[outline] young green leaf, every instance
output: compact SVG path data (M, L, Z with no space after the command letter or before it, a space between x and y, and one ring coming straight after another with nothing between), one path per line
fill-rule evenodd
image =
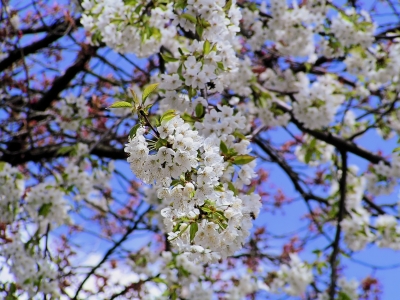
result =
M185 114L181 115L181 118L185 121L189 123L195 123L196 121L196 119L187 113L183 113Z
M247 191L247 195L249 195L253 194L256 188L254 184L252 187L251 185L251 188Z
M237 165L242 165L247 164L251 162L255 159L255 157L248 155L238 155L233 157L233 163Z
M129 108L133 107L131 103L124 101L114 102L110 107L107 108Z
M233 2L232 0L229 0L225 3L227 4L223 7L224 11L229 11L232 6Z
M206 40L203 45L203 49L204 55L205 55L209 54L211 49L211 45L209 41L207 40Z
M165 54L160 53L162 54L161 55L164 61L167 62L175 62L179 61L179 59L169 56Z
M195 222L191 224L190 227L190 242L192 242L193 241L198 230L198 224Z
M49 214L52 206L52 203L46 203L44 204L40 207L39 212L38 212L40 216L44 216L45 217Z
M315 138L311 140L309 148L313 149L316 148L317 138L316 140Z
M228 148L226 144L221 140L220 145L220 149L223 154L227 155L228 153Z
M198 23L197 22L197 21L196 17L188 13L184 13L179 16L189 21L194 24Z
M152 93L156 90L159 84L160 83L153 83L155 84L151 84L146 87L143 92L142 97L142 104L144 104L146 100L149 96Z
M57 150L56 155L62 155L66 154L70 152L74 149L74 146L64 146L66 147L61 147L61 148Z
M177 115L175 111L176 110L170 109L172 110L168 110L161 116L160 120L161 124L164 120L166 122L172 119Z
M161 139L161 138L156 142L155 147L157 150L168 145L168 141L165 139Z
M225 191L222 185L221 184L214 187L215 192L216 191L220 192L224 192Z
M195 109L195 112L197 117L200 118L203 116L204 112L204 106L200 103L198 104L197 105Z
M166 280L159 277L156 277L152 279L153 282L158 283L163 283L167 285L168 284Z
M228 182L228 186L229 190L230 190L235 193L233 194L236 196L238 195L238 191L235 186L234 186L232 182Z
M219 69L224 70L224 66L223 62L217 62L217 65Z
M243 140L247 138L242 134L242 133L237 130L236 130L231 134L236 138L238 138Z
M153 105L154 104L150 104L148 105L143 108L142 108L145 113L147 114Z
M307 150L307 151L304 158L305 163L308 164L311 160L313 152L312 150Z
M133 99L132 99L135 105L135 107L137 107L141 104L140 103L139 99L135 91L131 88L132 89L129 89L131 93Z
M196 32L200 38L202 37L204 29L202 25L199 23L197 24L196 25Z
M138 129L140 126L140 124L136 124L136 125L132 127L129 133L129 136L132 140L136 135L136 133Z
M189 89L189 98L192 98L197 95L197 90L191 87Z

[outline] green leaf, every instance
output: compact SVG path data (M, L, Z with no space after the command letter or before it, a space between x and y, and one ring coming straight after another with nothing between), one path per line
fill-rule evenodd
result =
M178 298L176 291L174 291L171 296L171 300L177 300Z
M151 108L153 105L154 104L150 104L141 109L146 113L148 113Z
M226 4L223 8L225 12L230 10L230 9L232 5L232 0L228 0L226 3Z
M156 277L152 279L153 282L158 283L162 283L167 285L168 284L166 280L159 277Z
M211 213L212 211L210 208L206 207L201 207L200 209L205 212L207 213Z
M352 300L347 294L342 291L339 291L338 296L338 300Z
M6 164L5 162L0 162L0 172L3 171Z
M64 146L66 147L61 147L61 148L57 150L56 155L62 155L66 154L70 152L74 149L74 146Z
M220 149L223 154L227 155L228 153L228 148L226 144L221 140L220 145Z
M136 135L136 133L138 129L141 125L139 123L137 124L131 128L130 133L129 131L129 136L132 140Z
M154 27L149 28L151 29L151 33L150 37L153 37L159 41L161 38L161 33L159 29Z
M198 34L199 38L201 38L203 34L204 29L202 25L200 24L196 24L196 33Z
M254 184L252 187L251 185L251 188L247 191L247 195L250 195L254 193L256 187L255 186Z
M170 109L172 110L168 110L161 116L160 120L161 124L164 120L166 122L174 118L177 114L175 111L176 110Z
M234 133L233 131L233 135L236 139L237 138L244 140L247 138L242 134L242 133L237 130L236 129Z
M224 192L225 191L222 185L221 184L214 187L215 192L216 191L220 192Z
M129 0L124 2L126 3L124 4L129 5L133 5L137 4L137 1L135 0ZM144 6L140 4L136 7L135 12L137 14L139 14L141 11L143 7Z
M156 142L155 147L157 150L164 146L164 147L168 145L168 141L165 139L161 139L161 138Z
M203 45L203 49L204 55L205 55L209 54L211 49L211 45L209 41L207 40L206 40Z
M131 103L124 101L119 101L114 103L110 106L107 108L129 108L133 107Z
M198 224L195 222L191 224L190 227L190 242L192 242L193 241L198 230Z
M197 117L200 118L203 116L204 112L204 106L200 103L198 104L197 105L195 109L195 112Z
M309 148L313 149L316 148L317 139L316 141L316 139L312 139L310 143Z
M197 95L197 90L191 87L190 87L188 92L189 96L189 98L192 98Z
M182 116L181 114L181 118L185 121L189 123L195 123L196 121L196 119L190 115L186 113L185 112Z
M236 196L238 195L238 191L235 186L234 186L232 182L228 182L228 186L229 190L230 190L235 193L233 194Z
M183 64L180 64L177 70L177 72L181 80L183 81L186 79L183 77L182 70L183 68Z
M248 155L238 155L231 158L233 159L233 163L237 165L242 165L247 164L251 162L255 159L255 157Z
M47 203L43 204L40 208L38 212L40 216L42 216L46 217L50 212L52 205L52 203Z
M234 148L230 148L228 151L228 157L232 157L237 155L238 154L236 150Z
M157 127L161 125L160 120L160 116L158 115L151 115L149 119L150 123L155 125Z
M187 3L186 0L177 0L176 2L175 0L175 4L174 8L177 9L182 9L186 8Z
M131 88L132 89L129 89L131 93L133 100L132 98L134 105L135 103L135 107L137 107L141 104L140 103L139 99L135 91Z
M313 152L312 150L308 150L305 155L304 160L307 165L311 160Z
M15 283L12 283L10 284L9 293L14 294L16 291L17 290L16 285Z
M229 218L225 217L224 212L220 211L216 211L214 214L218 219L223 220L226 222L229 220L227 219Z
M161 55L164 61L167 62L175 62L179 61L179 59L169 56L165 54L160 53L162 54Z
M146 100L149 96L152 93L156 90L159 84L160 83L153 83L155 84L151 84L146 87L143 92L142 97L142 104L144 104Z
M397 147L391 152L395 153L396 152L400 152L400 146L398 147ZM0 167L0 172L1 170L1 165Z
M224 70L224 64L221 62L217 62L217 65L219 69Z
M197 21L196 17L188 13L184 13L179 16L189 21L194 24L198 23L197 22Z
M75 186L74 185L70 185L67 189L64 189L66 194L70 194L74 189Z
M202 25L201 26L204 28L207 28L211 26L210 22L205 19L201 18L199 18L198 23Z
M175 186L179 184L180 182L181 184L181 180L176 179L172 180L171 185L171 186Z
M319 257L322 253L322 250L318 249L316 249L311 252L315 254Z

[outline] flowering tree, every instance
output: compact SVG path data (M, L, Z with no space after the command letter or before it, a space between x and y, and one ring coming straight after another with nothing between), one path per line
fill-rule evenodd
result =
M399 31L400 9L395 1L389 0L371 2L314 0L286 2L282 0L262 2L223 0L88 0L55 4L51 1L1 1L1 38L0 67L0 296L6 299L211 299L275 298L275 294L307 299L378 299L381 292L379 278L370 274L357 280L345 277L346 260L373 247L400 250L400 232L396 189L400 173L400 158L395 137L400 133L399 97L400 55ZM277 212L294 210L297 220L281 215L278 226L293 222L301 225L297 230L277 235L270 228Z

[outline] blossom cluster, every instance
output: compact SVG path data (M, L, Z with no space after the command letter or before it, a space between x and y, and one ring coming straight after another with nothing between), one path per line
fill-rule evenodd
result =
M108 46L122 53L132 52L136 54L140 57L147 57L159 51L161 46L173 46L171 42L177 33L175 26L167 26L174 16L172 3L168 4L163 7L143 6L140 1L130 1L128 5L121 0L117 1L103 0L86 0L82 2L82 6L85 10L82 16L81 22L87 32L92 33L91 41L94 45L103 42Z
M382 214L376 218L374 227L371 223L372 219L371 213L363 207L362 202L366 188L366 178L357 176L358 168L354 166L350 166L348 170L346 184L347 188L346 193L345 206L348 216L340 223L345 234L345 241L348 247L354 251L359 251L365 248L368 243L375 243L379 247L384 247L396 250L400 249L400 226L394 215ZM331 192L335 199L339 190L338 182L333 182L332 190ZM375 230L371 230L372 226Z
M60 104L58 108L59 112L57 119L59 125L63 130L67 130L76 131L81 126L82 120L88 117L89 112L89 108L86 101L83 96L77 97L72 94L68 94L63 100L59 102Z
M296 119L303 123L306 128L313 129L320 129L330 124L334 119L336 113L340 105L345 100L345 96L340 91L341 85L332 76L321 76L309 86L308 79L303 77L303 86L299 89L299 93L295 95L296 102L293 103L293 112Z
M89 153L89 148L87 144L79 143L73 147L74 156L70 157L65 161L66 165L62 173L57 175L57 180L64 188L68 190L69 195L74 195L74 200L79 201L83 199L89 203L91 203L95 206L106 209L105 205L106 201L99 191L99 187L104 188L109 188L109 183L112 174L115 168L112 160L104 166L99 166L96 168L89 169L89 163L84 159Z
M25 199L26 203L25 208L29 216L38 223L39 231L45 233L48 227L55 223L57 227L68 222L69 218L68 213L69 208L65 198L65 194L56 184L43 182L34 186L28 191Z
M217 293L221 293L221 291L215 292L216 287L211 282L202 284L202 280L206 281L204 271L204 265L192 262L189 253L178 254L170 251L164 251L160 253L149 247L144 247L135 254L129 257L128 262L134 272L142 278L147 278L148 282L157 283L160 291L164 291L163 296L176 296L186 299L210 300L214 298ZM262 288L268 290L267 286L249 274L236 275L234 279L238 281L238 284L223 288L227 299L235 299L240 300ZM171 286L175 286L174 292L165 291L163 285Z
M277 293L282 291L289 295L296 296L301 296L305 291L308 285L313 282L313 278L312 271L309 266L300 260L297 254L291 252L290 257L290 261L288 265L283 264L280 269L274 274L274 278L270 285L269 285L272 292Z
M0 223L4 223L7 224L12 222L16 216L19 210L20 206L20 201L23 194L25 190L25 183L23 175L17 169L6 163L0 161L0 212L1 210L0 219Z
M0 246L0 250L3 256L5 257L11 272L14 274L17 284L20 285L27 294L30 300L32 298L39 293L50 295L55 298L59 297L60 291L57 279L57 272L52 264L47 259L43 259L34 249L27 244L21 242L20 238L17 235L14 240L10 243Z
M68 197L72 192L71 186L75 188L76 200L84 198L93 202L95 207L102 206L98 199L94 199L94 190L96 185L104 186L104 181L110 181L109 170L114 169L111 161L107 170L96 169L90 174L81 170L76 162L89 152L86 144L79 144L73 147L77 156L67 159L68 163L64 171L64 175L55 173L55 181L44 181L26 188L24 183L29 181L17 169L4 162L0 162L0 207L1 213L0 222L3 227L4 240L0 245L1 257L5 259L2 268L6 266L8 271L12 274L20 288L25 291L28 298L32 299L38 295L51 295L55 298L59 297L58 276L51 257L47 256L43 257L43 253L48 253L43 250L41 237L48 239L51 231L60 226L72 223L69 215L70 207L68 201ZM21 227L22 223L29 224L24 231Z
M237 195L237 190L250 183L250 179L254 176L253 165L249 160L244 163L239 161L248 157L241 155L248 152L248 142L235 143L235 138L229 134L237 126L242 127L240 115L232 116L233 110L227 107L220 107L221 112L213 110L205 116L204 122L209 128L196 124L200 131L215 129L215 132L208 132L206 139L196 131L191 129L190 125L178 116L162 123L157 129L160 138L157 142L146 139L145 127L138 128L135 136L126 146L125 151L130 154L128 161L133 172L146 183L154 184L157 194L164 207L161 211L169 238L182 252L194 252L193 256L200 260L213 260L233 254L236 250L240 249L252 226L250 215L257 216L261 204L258 195ZM232 185L231 181L235 168L235 158L237 163L242 163L238 168L238 178ZM228 124L219 123L221 118L225 113ZM228 157L228 149L234 154L229 158L234 162L225 161ZM220 155L220 147L222 141L224 150ZM234 119L229 126L230 117Z
M374 165L370 173L366 174L366 177L368 181L368 190L371 194L379 196L380 195L390 194L393 190L397 183L395 179L400 178L400 155L397 153L393 153L391 162L390 166L381 161L378 164Z
M345 295L348 299L359 299L359 295L360 296L358 291L359 287L359 283L358 281L354 279L348 280L346 278L342 277L338 279L338 286L341 293ZM318 294L318 300L327 300L331 299L327 292L323 293Z
M324 163L330 162L332 158L334 151L334 147L322 141L316 139L309 135L305 135L303 139L303 144L296 147L295 152L296 157L299 161L304 162L312 166L317 166Z
M338 109L345 99L338 81L329 75L319 76L316 81L311 82L305 73L300 72L295 75L289 68L280 74L275 74L272 70L268 69L259 75L259 79L263 85L269 92L262 103L260 104L259 115L261 119L266 126L283 126L287 125L290 118L290 114L276 107L276 102L282 101L285 103L291 103L294 117L303 124L306 128L313 129L320 129L329 125L333 122ZM275 93L292 93L293 96L278 97Z

